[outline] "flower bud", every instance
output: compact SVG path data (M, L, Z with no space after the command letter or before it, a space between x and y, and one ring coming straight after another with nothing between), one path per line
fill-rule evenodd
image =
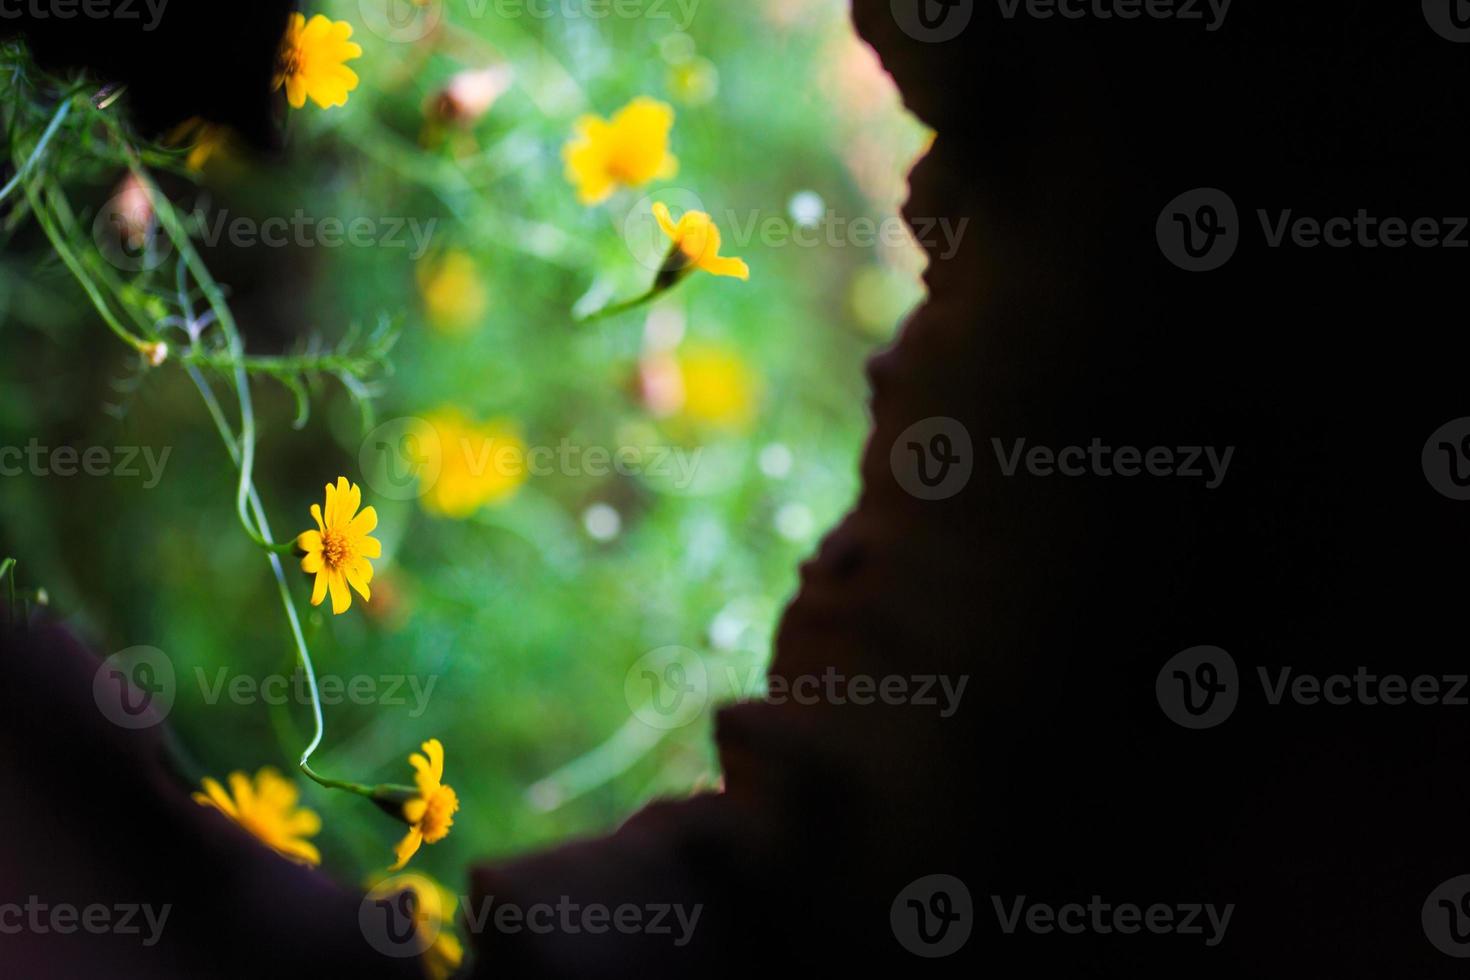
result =
M492 66L487 68L462 70L452 77L446 87L431 99L427 113L439 121L469 126L478 121L510 87L513 74L506 66Z

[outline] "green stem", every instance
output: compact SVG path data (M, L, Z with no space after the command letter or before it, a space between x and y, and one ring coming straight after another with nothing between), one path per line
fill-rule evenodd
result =
M109 329L122 341L140 353L146 351L150 346L149 342L131 333L118 319L108 304L101 290L67 243L32 181L26 181L23 186L32 211L55 251L86 293Z
M155 338L154 325L137 312L134 305L124 301L126 288L113 267L94 250L89 250L78 257L87 261L88 268L102 285L106 286L124 312L130 316L144 338ZM53 181L45 180L43 186L45 197L59 226L63 238L70 240L85 240L65 195Z
M578 323L592 323L636 309L651 302L667 290L656 285L642 295L626 301L612 304L592 313L577 319Z
M245 358L243 340L222 291L199 256L172 204L153 181L115 121L103 116L128 158L129 168L149 199L153 209L184 264L196 282L226 336L232 356L239 362ZM236 503L237 517L249 537L258 545L274 553L291 550L288 544L273 542L263 519L252 525L248 498L251 493L256 440L255 425L248 375L242 363L236 363L234 377L241 419L239 480L237 484Z
M326 788L342 790L370 798L375 795L375 788L353 782L331 779L320 775L311 768L304 757L299 764L300 770L313 781Z
M181 357L185 362L225 373L242 368L248 373L258 373L281 377L286 377L310 374L346 372L356 374L367 366L364 357L349 354L293 355L270 356L266 355L248 355L240 357L232 353L222 353L194 349Z
M312 660L278 555L272 551L268 556L296 647L297 655L307 682L311 700L314 728L313 738L301 755L299 764L303 772L324 786L330 786L312 771L306 763L324 739L324 719L318 685ZM192 365L186 365L185 369L201 395L231 458L239 467L243 463L240 445L230 428L220 405L208 383L198 369ZM265 512L254 486L250 484L247 491L249 502L260 525L266 534L270 533ZM344 784L340 789L356 784Z
M71 98L69 97L60 104L29 157L17 169L15 175L0 190L0 202L10 195L25 179L30 171L41 159L51 140L69 113L71 106Z
M14 620L21 618L16 615L14 570L17 563L14 558L7 558L0 562L0 579L6 580L8 596L6 609L7 619Z

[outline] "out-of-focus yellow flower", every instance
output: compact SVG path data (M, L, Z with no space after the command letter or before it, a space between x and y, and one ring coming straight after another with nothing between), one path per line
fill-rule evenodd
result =
M732 351L710 347L695 347L676 355L682 382L683 400L679 415L692 422L724 428L739 429L746 427L754 418L758 393L757 379L745 361Z
M274 88L285 87L288 101L293 108L303 108L308 97L322 109L345 105L349 93L357 87L360 78L344 62L362 56L361 46L349 40L353 27L346 21L333 21L319 13L308 21L302 13L293 13L279 52Z
M429 324L445 334L463 334L479 324L488 307L488 292L473 257L461 251L452 251L434 258L421 260L416 273Z
M301 563L302 570L316 576L311 601L313 606L320 605L330 590L334 615L344 613L352 605L349 585L366 600L370 599L369 585L373 576L373 568L368 559L381 557L381 543L370 535L377 525L376 511L371 505L358 512L361 501L361 488L340 476L335 486L330 484L325 487L325 516L318 504L311 505L311 513L317 524L317 531L307 530L297 537L297 545L306 553Z
M206 777L202 781L203 792L195 792L191 797L199 804L217 809L278 853L298 863L313 866L320 864L321 857L316 847L304 838L316 835L321 829L321 818L313 811L296 805L299 798L298 788L270 766L258 770L253 782L245 772L237 771L228 775L229 793L215 779Z
M428 472L438 475L423 489L422 504L429 513L456 519L468 518L483 506L502 502L512 497L528 477L525 444L510 423L495 421L481 424L470 421L459 410L448 408L432 414L427 420L437 436L426 449L430 457L423 461Z
M380 624L387 630L396 632L406 624L412 604L411 598L400 577L389 573L375 576L373 584L371 597L364 606L364 613L371 619Z
M748 266L742 259L720 256L721 234L709 214L701 211L686 211L675 224L667 205L656 201L651 208L660 227L675 245L663 271L664 275L698 269L716 275L748 280L750 275Z
M458 794L450 787L442 783L444 767L444 749L438 739L430 739L421 745L424 754L415 753L408 758L415 771L415 778L418 794L403 804L402 817L410 826L409 832L395 847L397 863L392 866L392 870L402 869L424 843L434 844L446 837L453 823L453 814L459 810Z
M677 160L669 151L669 135L675 119L674 109L667 104L647 97L638 97L608 120L592 115L583 116L575 123L576 135L562 148L567 179L577 187L579 199L584 205L595 205L606 200L620 187L638 187L656 179L670 178L678 172Z
M457 905L456 897L436 881L422 874L415 872L383 876L369 882L368 901L388 900L406 890L413 896L411 918L416 939L414 949L422 950L420 956L427 980L447 980L463 963L463 948L458 938L450 931Z
M228 126L210 122L199 117L192 117L173 129L164 140L171 146L190 146L185 162L187 169L196 172L202 171L206 164L217 155L223 154L232 142L232 133Z

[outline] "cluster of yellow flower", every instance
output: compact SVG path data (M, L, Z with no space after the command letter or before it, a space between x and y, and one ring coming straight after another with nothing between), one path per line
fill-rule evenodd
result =
M228 778L229 790L208 776L202 782L203 791L192 794L195 802L218 810L281 855L304 865L315 866L321 862L320 851L307 839L318 834L323 823L314 811L298 806L299 790L272 767L263 767L252 780L245 771L233 771ZM433 845L447 836L460 805L455 789L443 783L444 749L438 739L431 739L421 745L423 754L413 753L408 759L415 772L415 788L405 787L382 798L397 805L401 818L410 828L394 849L396 861L389 870L401 870L425 842Z
M607 119L588 114L576 120L574 136L562 150L568 178L575 186L581 203L591 206L607 201L620 187L639 187L658 179L670 179L678 173L678 160L668 149L675 116L672 106L649 97L638 97ZM293 14L279 53L275 87L285 89L290 106L302 109L308 98L323 109L343 105L360 78L345 62L362 56L362 47L351 41L352 25L317 14L308 21L302 13ZM708 213L688 210L675 221L664 203L655 203L654 216L673 244L665 271L676 274L699 269L715 275L749 280L749 268L743 260L720 256L721 234Z
M668 147L676 115L670 105L641 96L607 119L592 115L579 118L563 153L567 176L583 205L600 205L622 188L634 188L676 175L679 163ZM435 458L422 461L439 476L424 489L423 504L431 513L461 518L513 494L527 477L526 446L509 424L473 422L455 409L443 409L428 419L438 438L430 442ZM302 571L315 577L310 602L319 607L330 594L334 616L350 610L353 591L369 602L374 560L382 556L381 543L371 535L379 521L374 507L362 507L361 489L344 477L325 487L325 503L309 508L316 527L297 536ZM193 799L225 815L281 855L306 865L319 865L322 856L310 840L323 826L317 813L299 805L299 789L268 766L255 773L231 772L226 785L207 777ZM342 106L360 79L346 63L363 55L348 23L293 13L281 46L275 82L293 108L303 108L308 100L323 108ZM408 759L415 772L414 787L351 787L399 817L410 829L394 848L394 871L403 868L424 843L433 844L447 836L460 803L455 790L443 783L444 748L432 738ZM673 245L648 298L670 288L694 269L747 281L751 272L745 261L721 255L721 233L707 213L691 210L675 218L665 203L655 202L651 213ZM681 401L692 416L730 424L747 419L754 385L737 359L708 351L678 363L683 388L697 389ZM463 329L482 315L487 301L470 256L451 252L420 271L420 285L432 322L448 332ZM197 142L187 163L196 169L224 140L220 130L200 125L190 131ZM457 966L462 952L448 933L432 947L430 959Z
M321 855L308 838L318 834L323 823L316 812L298 805L299 789L272 767L263 767L252 779L246 772L234 771L228 777L229 790L210 777L202 781L203 791L192 794L195 802L219 811L283 857L307 866L320 865ZM434 843L446 837L460 803L454 790L443 782L444 749L437 738L422 744L423 754L415 753L408 759L415 770L416 788L401 804L401 817L411 828L394 849L397 861L389 871L402 869L423 843ZM457 938L443 927L451 920L455 899L436 884L421 875L388 876L376 882L371 895L410 890L415 894L415 929L424 940L423 964L430 978L448 977L462 962L463 950Z
M325 486L325 508L313 503L310 510L317 527L299 534L296 543L305 554L300 564L304 572L316 575L311 602L319 606L331 594L334 615L351 608L351 589L368 601L373 570L370 559L381 556L381 544L371 534L378 522L374 507L361 508L361 489L341 476L335 485ZM313 867L321 862L319 850L307 839L317 834L323 825L317 813L298 805L299 790L270 766L259 770L253 779L242 770L228 776L228 790L215 779L205 778L193 799L200 804L218 810L282 856ZM448 834L460 805L456 791L444 782L444 748L438 739L429 739L408 760L414 771L414 786L356 788L408 825L407 833L394 848L394 872L404 867L424 843L435 844ZM425 956L429 963L457 964L461 951L454 937L445 932Z
M669 150L669 139L676 115L671 105L646 97L636 98L607 120L594 115L585 115L576 122L574 138L562 149L567 178L576 187L581 203L594 206L609 199L620 187L638 188L655 180L672 178L678 171L678 160ZM660 227L674 244L664 271L676 275L698 269L717 275L749 280L749 268L743 260L720 256L721 234L708 213L688 210L675 223L667 206L659 201L652 208Z

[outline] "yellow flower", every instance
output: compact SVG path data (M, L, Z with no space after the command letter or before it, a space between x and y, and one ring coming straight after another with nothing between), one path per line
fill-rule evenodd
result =
M747 364L734 352L715 348L693 348L679 355L677 359L682 382L684 399L680 415L696 423L736 429L745 427L753 419L757 400L757 381Z
M665 271L682 272L692 269L699 269L718 276L728 276L748 281L750 275L748 265L740 259L720 256L721 235L710 216L702 211L686 211L675 224L667 206L661 202L655 202L651 208L659 225L675 246L665 267Z
M383 876L369 882L368 901L373 902L391 900L405 891L413 895L410 914L415 942L409 949L418 951L427 980L447 980L463 963L463 946L451 930L457 903L455 896L432 879L417 872Z
M357 87L359 80L355 72L346 66L345 61L362 56L362 47L348 40L352 33L352 26L343 20L335 22L318 13L308 21L302 13L293 13L279 52L275 89L285 86L288 102L294 108L302 108L309 96L321 109L344 105L350 92Z
M218 781L207 777L202 780L203 792L195 792L191 797L199 804L217 809L280 854L298 863L315 866L321 862L320 854L315 846L303 838L318 834L322 822L316 812L296 805L299 795L297 787L269 766L258 770L253 783L247 774L238 770L228 776L231 792L227 793Z
M403 818L410 826L409 832L395 847L397 862L391 870L402 869L423 843L433 844L446 837L453 822L453 815L459 808L458 796L452 788L442 783L444 763L444 749L438 739L431 739L421 745L424 755L416 753L410 756L409 761L414 768L418 795L404 803L402 809Z
M462 334L480 322L488 306L488 294L473 259L464 252L452 251L434 260L421 263L418 268L418 282L430 324L443 333Z
M369 536L377 524L376 510L370 506L358 513L361 497L360 488L340 476L335 486L328 484L325 489L325 516L318 504L311 505L311 513L317 524L317 531L308 530L298 536L297 545L306 553L301 563L302 571L316 575L311 602L313 606L320 605L330 589L334 614L344 613L351 605L350 585L366 600L370 599L369 585L373 576L373 567L367 559L381 557L381 542Z
M576 186L581 204L593 205L603 202L621 186L638 187L655 179L670 178L678 172L677 159L668 151L669 135L674 122L674 110L667 103L639 96L608 120L592 115L582 116L575 125L577 135L562 148L567 179Z
M455 409L443 409L426 419L438 438L430 441L424 468L435 477L421 488L423 506L430 513L455 519L468 518L483 506L502 502L514 495L527 478L526 446L512 426L506 422L472 423Z

